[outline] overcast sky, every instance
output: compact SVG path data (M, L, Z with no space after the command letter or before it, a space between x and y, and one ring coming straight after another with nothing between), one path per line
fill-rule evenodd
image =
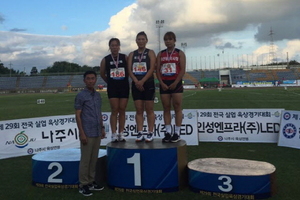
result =
M176 46L185 51L187 58L187 66L188 70L199 69L207 69L229 67L248 66L258 64L266 64L270 62L270 51L276 61L296 60L300 63L300 5L299 0L168 0L61 0L32 0L28 1L22 0L2 0L0 4L0 60L7 67L29 73L34 65L40 70L52 65L56 61L65 61L77 63L81 65L98 66L101 59L108 54L108 40L114 36L121 40L121 52L127 54L136 49L135 36L140 31L145 31L148 35L148 48L153 49L157 54L159 47L158 36L160 31L161 49L165 48L162 38L165 31L174 31L177 37ZM160 30L156 25L156 20L165 20ZM186 42L186 47L181 46Z

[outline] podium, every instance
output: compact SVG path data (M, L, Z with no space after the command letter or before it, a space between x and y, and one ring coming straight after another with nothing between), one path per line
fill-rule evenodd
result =
M205 195L230 199L263 199L271 197L275 192L275 168L272 164L265 162L249 160L239 159L217 158L204 158L194 160L188 163L189 185L192 191Z
M136 143L134 139L129 139L125 142L111 143L107 143L107 178L109 187L116 191L138 193L161 193L178 191L187 184L187 167L186 142L182 140L176 143L164 143L160 140L155 140L149 143L141 142Z
M37 154L32 157L32 183L34 186L46 188L59 188L63 189L74 188L78 188L79 180L78 176L79 170L80 154L80 149L61 149L55 150L42 152ZM106 168L106 150L100 149L99 151L95 179L99 182L103 182L105 178Z

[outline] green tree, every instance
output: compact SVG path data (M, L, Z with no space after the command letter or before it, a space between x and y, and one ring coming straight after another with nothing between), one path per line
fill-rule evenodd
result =
M20 72L13 69L5 67L3 63L0 61L0 74L10 75L14 75L19 73Z
M289 63L289 65L300 65L300 63L295 60L291 60Z
M38 71L36 67L34 67L36 66L32 67L30 74L32 76L33 75L37 75L38 73Z
M94 66L93 69L95 72L100 72L100 66Z
M86 65L82 66L81 66L76 63L72 63L65 61L55 61L52 66L48 67L45 69L41 70L41 73L68 73L83 72L87 70L89 70L94 69L91 67Z

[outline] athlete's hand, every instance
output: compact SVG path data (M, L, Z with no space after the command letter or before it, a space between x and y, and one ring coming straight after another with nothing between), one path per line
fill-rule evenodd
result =
M177 85L175 82L170 85L169 86L169 90L175 90L175 89Z
M143 91L144 91L144 86L143 88L144 83L142 81L139 81L135 82L135 84L138 90Z
M165 85L167 84L162 83L161 86L163 91L169 90L169 86Z

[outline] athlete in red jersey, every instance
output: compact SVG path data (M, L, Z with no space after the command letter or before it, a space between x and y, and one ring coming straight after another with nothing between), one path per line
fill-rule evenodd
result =
M184 52L176 48L175 49L176 35L172 32L167 32L164 36L164 41L167 49L161 51L157 56L157 66L156 72L160 85L160 93L161 99L163 106L164 121L166 130L165 137L161 140L164 142L176 142L180 140L180 130L182 122L182 100L183 90L182 79L185 73L186 69L186 58ZM172 131L171 120L171 106L172 104L174 109L175 115L175 130Z

